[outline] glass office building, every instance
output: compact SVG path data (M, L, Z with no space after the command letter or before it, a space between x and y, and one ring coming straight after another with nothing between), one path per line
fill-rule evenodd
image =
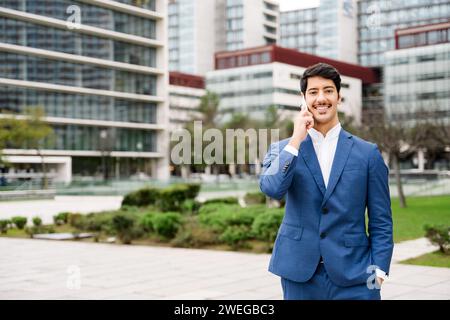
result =
M397 49L386 53L386 63L384 76L385 104L386 115L390 121L406 123L412 125L418 121L425 120L439 120L449 126L450 122L450 23L444 23L398 30L395 38Z
M356 28L357 24L356 5L355 0L321 0L319 7L283 12L281 13L280 38L280 43L284 46L320 56L351 63L357 63L357 39Z
M102 156L108 155L108 176L113 177L126 177L141 171L153 177L164 178L168 176L167 141L167 103L166 94L168 78L165 54L164 12L167 1L160 0L134 1L130 0L114 1L30 0L0 0L0 113L19 113L30 107L41 107L45 112L45 119L53 128L55 138L50 141L44 153L46 157L65 156L72 158L72 174L77 175L94 175L101 171ZM30 150L22 150L16 146L10 146L3 153L14 155L31 155Z
M450 5L449 0L358 0L358 60L361 65L370 66L380 66L384 65L384 52L395 49L395 30L415 26L446 22L450 20Z
M250 47L259 46L276 43L278 35L278 3L272 0L169 0L168 9L169 57L169 70L204 76L209 71L214 70L214 53L222 51L232 51Z
M317 54L317 8L309 8L307 9L296 10L281 12L280 15L280 45L284 47L296 49L300 51L313 54Z

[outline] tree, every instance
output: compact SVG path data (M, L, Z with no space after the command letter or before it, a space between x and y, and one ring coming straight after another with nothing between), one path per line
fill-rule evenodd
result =
M0 119L0 164L6 164L7 162L3 159L2 155L2 151L4 148L17 146L21 144L23 140L23 136L24 128L26 124L25 122L15 118L12 114L4 114Z
M203 141L203 136L199 137L195 135L194 128L194 121L201 121L203 131L212 128L220 128L219 122L220 118L219 109L219 98L217 94L207 89L205 95L201 97L199 105L196 111L200 112L200 116L195 116L191 118L191 121L187 122L184 127L190 134L191 138L190 144L191 144L190 164L181 164L182 177L189 175L190 169L194 168L197 170L204 170L206 166L203 157L203 151L201 155L195 155L194 139L198 138L202 139L202 151L208 143ZM171 141L171 150L179 142ZM196 158L202 158L202 163L197 163Z
M408 130L400 123L393 124L388 122L368 126L364 126L359 129L359 135L363 138L377 144L380 150L388 154L389 158L392 162L394 171L398 194L400 203L400 207L405 208L407 207L406 200L403 190L400 172L400 160L403 148L408 140Z
M50 144L53 137L53 130L49 125L42 120L45 115L42 107L31 107L25 109L24 114L23 112L24 117L21 123L22 132L16 135L16 142L28 149L34 149L41 158L41 165L43 176L41 187L46 190L48 186L47 171L47 167L41 150Z
M34 149L41 158L42 168L43 173L42 186L43 189L47 189L46 165L41 151L47 142L48 143L53 131L50 126L43 122L42 119L44 115L43 109L39 107L28 108L20 115L11 113L9 114L4 114L2 118L0 118L0 150L7 148L19 148ZM5 161L3 161L0 156L0 163Z
M427 169L432 169L431 165L436 157L444 152L446 147L450 145L448 130L449 127L445 125L443 121L427 111L422 110L415 113L416 120L414 126L411 128L409 138L409 143L414 150L426 150L427 156L427 163L425 167Z

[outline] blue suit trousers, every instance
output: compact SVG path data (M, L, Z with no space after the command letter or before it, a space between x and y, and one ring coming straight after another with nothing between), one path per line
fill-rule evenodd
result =
M323 263L319 263L313 277L306 282L297 282L281 277L281 283L283 291L284 300L380 300L381 298L379 289L375 288L369 289L366 283L345 287L341 287L334 284L330 279Z

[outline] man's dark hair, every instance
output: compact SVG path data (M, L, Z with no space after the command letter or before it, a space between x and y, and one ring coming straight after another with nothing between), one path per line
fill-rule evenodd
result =
M304 72L302 77L300 81L300 87L301 91L305 96L307 88L307 82L309 77L319 76L333 81L336 87L338 93L340 92L341 84L341 80L340 75L336 68L328 64L324 63L318 63L307 68Z

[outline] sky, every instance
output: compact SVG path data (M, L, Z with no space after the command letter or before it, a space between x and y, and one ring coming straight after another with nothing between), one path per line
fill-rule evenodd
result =
M319 0L278 0L278 1L280 5L280 11L285 11L298 9L316 7L319 5Z

